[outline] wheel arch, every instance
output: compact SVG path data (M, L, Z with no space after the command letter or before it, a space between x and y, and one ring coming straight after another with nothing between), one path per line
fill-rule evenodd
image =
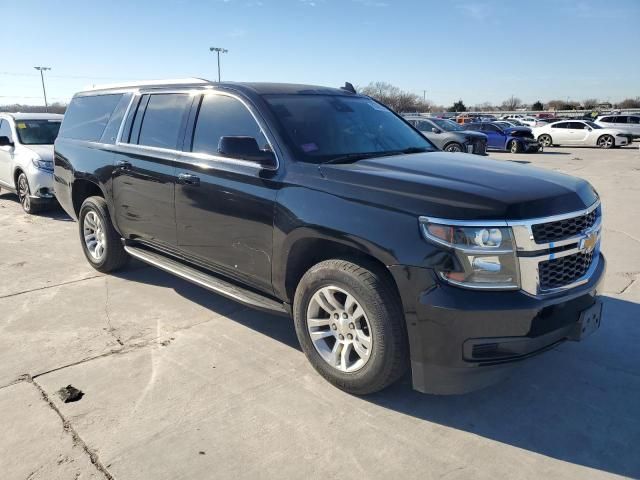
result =
M442 148L443 151L446 151L447 148L453 144L455 144L459 146L462 152L463 150L464 152L464 147L462 142L459 141L454 139L455 140L450 140L445 143Z
M77 218L82 204L88 197L95 196L99 196L103 198L107 198L105 194L98 182L85 178L79 178L73 181L71 191L72 203L74 212Z
M387 267L389 260L369 246L354 240L313 233L303 228L291 234L289 244L286 249L287 253L282 260L281 270L282 274L281 284L273 286L283 294L288 304L292 302L299 282L302 277L313 265L329 259L342 259L351 261L364 267L373 269L383 275L393 286L400 299L397 285L391 273Z

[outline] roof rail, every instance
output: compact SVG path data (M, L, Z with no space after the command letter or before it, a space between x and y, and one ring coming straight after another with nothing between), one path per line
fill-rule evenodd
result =
M131 82L115 83L111 84L95 85L87 88L86 91L128 88L143 87L190 84L207 84L212 83L205 79L192 77L187 78L151 80Z

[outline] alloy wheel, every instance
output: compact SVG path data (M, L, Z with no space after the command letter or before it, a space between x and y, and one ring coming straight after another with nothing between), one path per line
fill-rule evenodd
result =
M446 152L460 152L462 151L461 147L457 144L452 144L448 146L445 149Z
M612 136L608 135L603 135L598 141L598 147L607 149L612 147L614 143L614 140Z
M31 206L30 193L28 182L25 175L21 174L18 180L18 194L19 200L24 210L28 212Z
M96 261L100 261L104 256L106 249L106 238L103 223L99 216L93 211L89 211L85 216L83 220L83 232L85 245L90 255Z
M343 289L332 284L321 288L315 292L310 301L307 310L307 329L312 342L316 350L325 362L341 372L350 373L362 369L370 359L373 345L373 339L370 325L366 313L354 296Z

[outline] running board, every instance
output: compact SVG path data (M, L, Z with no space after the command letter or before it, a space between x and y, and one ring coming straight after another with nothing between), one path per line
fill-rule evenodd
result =
M260 294L243 288L187 265L179 261L149 250L125 244L124 249L129 255L142 261L207 289L216 293L254 308L282 314L288 314L286 307L281 303Z

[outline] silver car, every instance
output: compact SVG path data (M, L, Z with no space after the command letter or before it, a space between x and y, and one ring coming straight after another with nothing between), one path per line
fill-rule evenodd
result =
M34 213L54 200L53 185L53 144L61 124L62 115L52 114L0 113L0 189L8 190L17 193L23 209L28 213Z
M629 134L634 138L640 137L640 114L619 114L615 115L600 115L595 121L595 123L605 128L613 128Z
M466 130L458 124L450 120L432 117L427 117L419 115L406 115L404 118L440 149L449 152L463 152L484 155L486 154L487 138L485 134Z

